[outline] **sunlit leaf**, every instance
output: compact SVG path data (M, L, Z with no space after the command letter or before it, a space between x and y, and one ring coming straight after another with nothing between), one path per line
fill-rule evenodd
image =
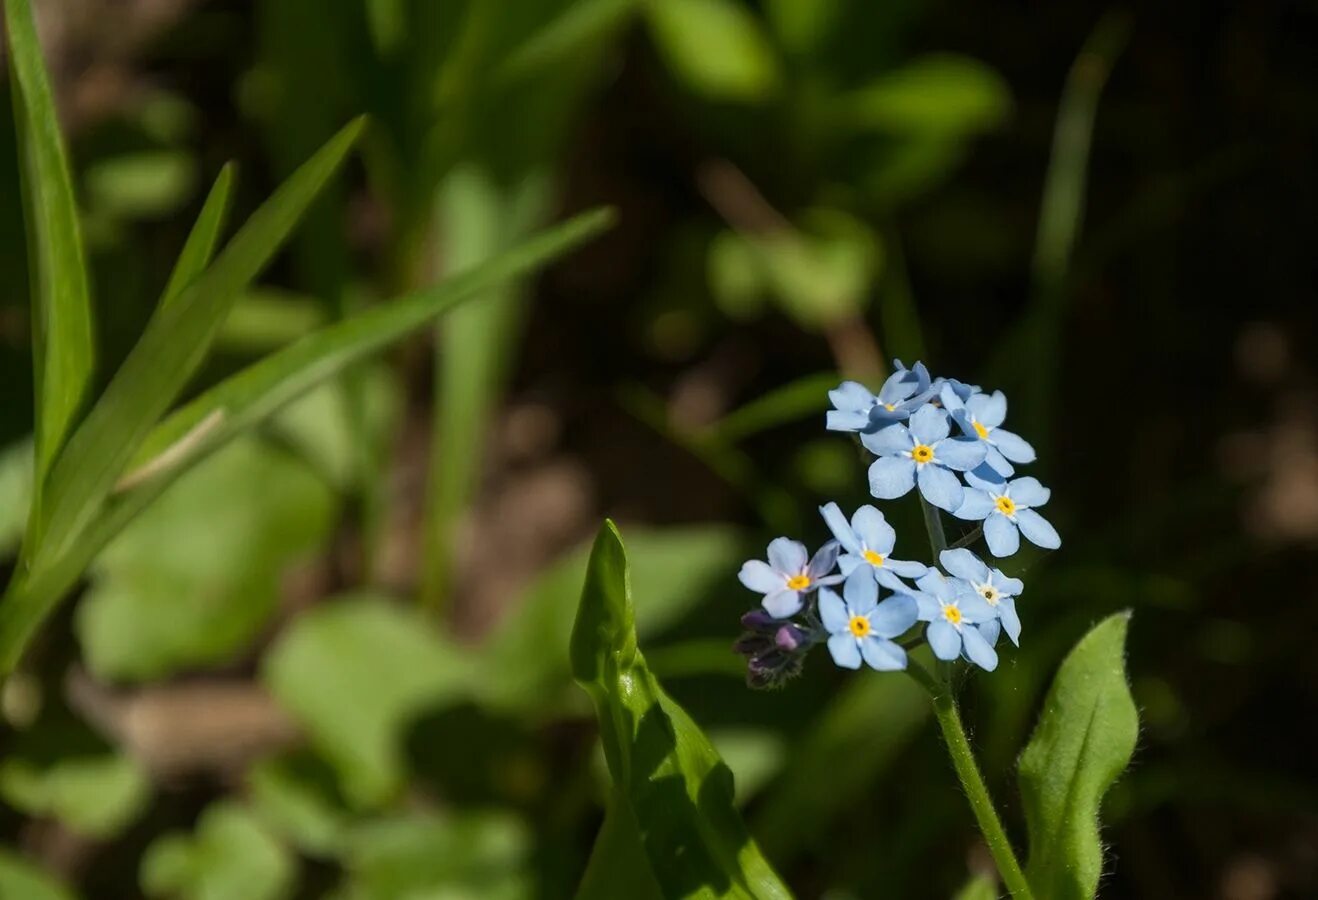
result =
M987 875L975 875L958 891L952 900L997 900L1001 895L997 881Z
M994 128L1005 120L1011 109L1011 96L1007 84L999 74L987 65L972 58L950 54L933 54L918 59L882 76L848 96L844 101L848 120L855 127L898 133L935 133L947 135L970 135Z
M169 280L160 300L160 306L167 306L177 299L211 262L216 247L226 218L232 189L234 166L227 163L221 170L176 261Z
M713 100L751 102L762 100L776 88L779 80L779 62L757 18L739 0L665 0L646 4L652 37L675 76L694 92Z
M75 895L56 880L54 876L45 872L27 860L6 849L0 848L0 897L27 900L74 900Z
M156 840L143 858L140 875L143 892L148 896L178 900L276 900L288 896L296 875L295 864L289 853L251 811L231 801L221 801L208 808L202 815L193 834L168 834Z
M100 159L86 169L85 178L89 205L100 212L122 218L155 218L174 211L186 202L196 183L196 163L190 155L180 150L153 150Z
M56 819L77 833L90 837L107 838L119 832L142 812L150 796L150 786L146 773L129 757L105 755L96 757L77 757L61 759L43 768L20 758L10 758L0 765L0 793L8 804L31 815Z

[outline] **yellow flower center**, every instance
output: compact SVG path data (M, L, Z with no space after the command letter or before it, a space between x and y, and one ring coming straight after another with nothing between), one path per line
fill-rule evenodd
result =
M942 616L950 623L958 626L961 624L963 617L959 607L954 604L949 604L942 607Z
M1016 505L1012 499L1006 496L999 496L995 502L997 510L1009 517L1014 515L1016 511Z
M932 447L923 444L919 444L912 449L911 453L912 459L919 464L927 463L933 460L934 456L934 451Z
M988 429L977 421L972 421L972 426L975 432L980 439L986 439L989 433Z
M848 624L849 630L854 637L859 638L867 637L871 632L871 625L870 621L866 616L852 616Z
M802 591L808 589L812 583L809 574L802 573L791 577L787 580L786 585L788 589L796 591Z
M875 567L882 567L884 562L884 558L881 554L869 549L865 549L862 554L863 558L870 564Z
M889 412L895 411L895 404L884 403L883 405L885 409Z

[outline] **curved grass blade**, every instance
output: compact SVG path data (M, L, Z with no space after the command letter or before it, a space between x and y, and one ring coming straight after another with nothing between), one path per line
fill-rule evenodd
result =
M74 425L90 381L94 362L93 330L88 282L78 216L65 149L29 0L5 0L4 8L15 115L21 159L21 178L33 293L33 344L36 397L34 513L40 509L41 484Z
M181 251L159 303L160 308L168 306L201 274L210 263L227 215L233 179L234 165L230 163L223 166Z
M606 521L595 542L569 650L574 676L594 701L600 724L601 738L615 789L609 814L614 830L633 820L648 869L662 896L674 898L788 898L792 896L762 855L735 809L732 775L698 725L666 694L650 671L637 645L626 553L615 525ZM644 872L617 871L617 883L607 884L594 863L586 883L592 897L631 895ZM605 831L604 839L625 846L627 836Z

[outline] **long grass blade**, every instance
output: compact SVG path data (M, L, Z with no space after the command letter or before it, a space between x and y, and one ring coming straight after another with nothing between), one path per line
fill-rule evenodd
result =
M187 287L204 271L211 261L227 216L233 180L234 165L230 162L222 168L181 251L159 303L160 307L166 307L179 298Z

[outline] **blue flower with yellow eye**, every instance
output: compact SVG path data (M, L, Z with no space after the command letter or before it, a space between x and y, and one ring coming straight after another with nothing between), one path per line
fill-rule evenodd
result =
M824 629L829 633L827 646L837 666L852 669L860 668L862 660L872 668L882 671L905 670L907 663L906 651L892 640L907 631L917 620L916 600L905 594L897 594L879 602L879 585L868 573L858 567L846 580L841 598L829 587L819 591L819 612Z
M996 618L977 625L990 645L995 645L1000 631L1005 631L1014 645L1019 646L1021 624L1015 605L1015 597L1020 594L1024 586L1019 579L1008 577L998 569L991 568L968 549L958 548L943 551L939 557L940 565L951 575L964 580L994 611Z
M955 473L968 471L983 463L987 450L982 441L966 437L951 438L947 411L926 403L912 415L908 426L895 423L872 434L862 435L862 444L879 458L869 468L870 491L878 499L895 499L906 494L918 483L921 493L928 502L951 513L961 506L963 499L963 486Z
M943 386L940 393L941 402L965 435L982 441L987 447L985 464L1004 479L1014 474L1013 462L1023 464L1033 462L1036 457L1033 447L1021 437L1001 427L1007 413L1007 399L1000 390L989 394L975 392L964 398L949 383Z
M804 596L819 587L840 582L842 575L831 575L837 561L839 546L836 541L829 541L810 559L805 544L783 537L772 540L767 549L767 562L754 559L743 564L738 577L742 584L752 591L763 594L762 605L767 612L778 619L785 619L798 613L804 604Z
M858 568L870 569L878 583L892 590L910 590L901 578L916 578L927 572L927 567L920 562L892 559L891 554L895 545L896 534L881 512L871 505L860 506L849 522L836 503L829 503L819 509L826 523L845 552L838 558L838 567L845 577Z
M987 671L995 670L998 662L997 653L977 626L997 618L994 611L987 602L972 589L969 583L961 579L948 577L932 569L918 581L919 592L914 594L919 620L927 622L926 638L935 656L947 662L962 656Z
M847 381L828 393L834 408L826 414L826 426L829 430L867 433L879 430L894 422L904 420L935 395L927 368L919 361L909 370L898 360L894 360L895 370L876 395L857 382Z
M972 472L966 475L967 485L961 504L952 512L959 518L972 521L982 521L985 540L992 555L1002 558L1017 553L1021 534L1043 549L1057 549L1062 542L1055 528L1034 508L1047 504L1051 492L1033 477L1024 477L1000 483L983 478Z

